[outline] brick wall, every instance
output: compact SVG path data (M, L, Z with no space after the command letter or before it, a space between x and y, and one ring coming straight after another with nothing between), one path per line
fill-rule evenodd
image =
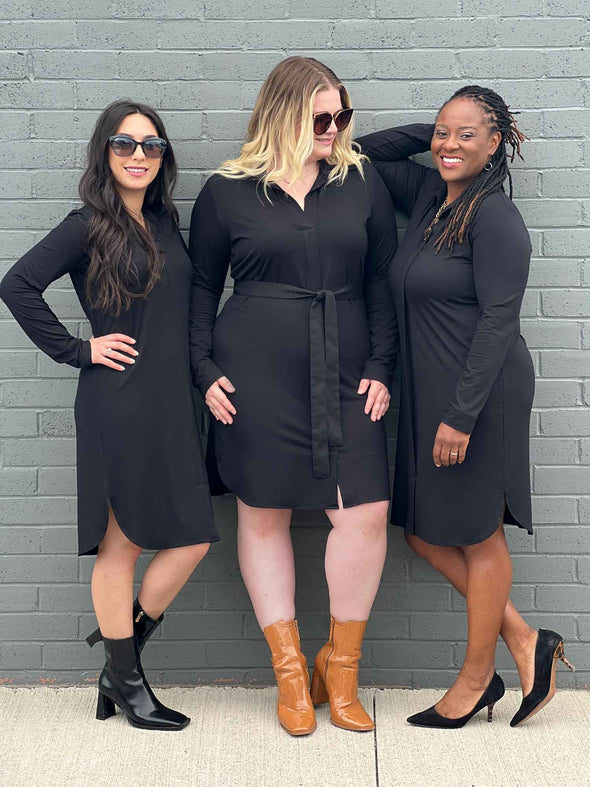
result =
M432 119L435 108L458 87L477 80L496 87L514 109L522 109L521 124L532 140L524 146L525 163L514 163L515 191L532 236L534 254L522 326L534 358L538 379L532 434L535 537L507 528L514 557L514 600L533 625L555 628L567 638L569 656L580 668L574 676L560 672L561 684L584 686L590 675L590 294L590 227L590 72L588 0L366 0L252 0L208 0L48 1L0 0L0 273L74 207L85 144L99 111L114 98L130 97L154 104L163 113L182 171L176 198L184 227L206 171L237 150L261 80L279 60L290 53L311 54L325 61L346 81L358 111L357 130L364 132L391 124ZM82 640L94 624L88 582L93 560L76 558L73 405L76 372L37 353L2 305L0 313L0 523L0 678L17 682L93 680L100 663L99 649L89 650ZM229 498L216 503L222 537L175 604L146 654L146 664L161 682L269 681L268 656L240 579L235 554L235 503ZM466 631L463 601L426 564L409 554L398 529L391 529L390 556L368 631L363 678L381 684L447 686L464 653ZM328 606L322 557L327 528L322 514L296 516L294 529L299 577L298 610L308 656L326 635ZM46 297L73 333L87 336L87 326L68 280L53 285ZM498 661L508 682L517 679L504 649Z

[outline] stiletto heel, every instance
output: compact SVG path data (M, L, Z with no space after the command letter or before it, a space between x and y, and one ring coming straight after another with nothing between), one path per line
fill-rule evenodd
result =
M116 713L116 707L114 702L99 691L98 697L96 715L96 720L105 720L115 715Z
M329 696L324 682L318 669L314 669L312 677L310 693L312 702L315 707L329 702Z
M440 715L434 706L426 710L412 716L406 720L410 723L419 726L435 728L450 729L455 729L463 727L474 715L487 706L487 718L488 722L492 722L492 714L494 705L504 696L505 690L504 684L500 676L495 672L486 690L482 695L472 711L459 718L450 718Z
M92 647L98 642L102 639L100 628L98 628L89 635L86 639L87 644Z
M563 638L556 632L540 628L538 632L538 637L535 649L535 667L533 688L522 700L520 708L510 722L510 726L514 727L529 719L545 706L554 697L556 690L556 681L555 677L557 661L561 660L572 672L576 669L566 658L564 652Z
M576 667L572 664L569 661L565 656L564 651L564 646L562 641L557 649L556 654L557 658L563 662L568 668L572 672L576 671Z

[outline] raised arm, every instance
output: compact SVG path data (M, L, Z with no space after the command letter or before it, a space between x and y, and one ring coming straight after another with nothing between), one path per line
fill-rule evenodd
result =
M84 258L86 222L78 211L73 211L51 232L15 263L0 283L0 296L24 331L39 348L57 362L79 367L91 364L91 342L73 337L59 320L43 298L43 292L52 282L75 269Z
M371 352L363 372L363 379L378 380L388 388L391 386L398 345L398 331L395 311L388 279L389 272L397 247L397 234L394 214L389 194L378 173L370 167L366 167L367 183L372 192L372 211L367 224L368 240L368 249L365 264L364 291L370 337Z
M214 364L211 355L211 336L228 269L230 257L230 241L227 231L221 226L210 180L206 182L194 205L191 218L189 242L189 251L193 267L190 324L191 365L194 385L200 389L204 396L213 383L223 376L223 372Z
M412 155L429 150L434 127L432 124L413 124L405 126L390 128L361 137L357 141L361 146L363 151L371 160L388 188L395 207L409 216L413 209L419 192L428 180L441 179L436 170L409 160Z
M519 314L528 276L531 248L529 237L519 213L511 204L507 204L503 195L497 194L486 199L478 212L472 232L473 272L480 313L463 372L442 420L447 425L466 433L471 433L510 348L520 334Z

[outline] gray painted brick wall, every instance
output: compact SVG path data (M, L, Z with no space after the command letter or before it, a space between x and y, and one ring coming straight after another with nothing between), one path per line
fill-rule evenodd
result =
M562 685L585 686L590 678L590 294L590 70L588 0L366 0L254 0L248 4L234 0L128 0L124 5L110 0L0 0L0 273L76 205L76 188L87 138L99 111L111 100L126 96L152 103L163 112L182 172L176 197L184 228L206 170L237 151L255 96L266 74L283 57L294 52L320 57L348 83L356 108L359 133L412 120L427 120L456 87L479 80L496 87L514 109L522 109L521 124L532 140L524 146L525 162L514 164L515 189L535 250L523 313L523 330L531 348L538 377L536 404L531 426L535 537L507 528L514 557L514 600L533 625L555 628L567 638L569 655L580 671L558 675ZM100 665L100 649L88 650L82 639L94 625L88 584L93 560L76 557L74 448L72 409L77 373L37 353L2 305L0 309L0 680L11 682L81 682L93 680ZM215 503L222 537L175 603L145 656L146 664L160 682L270 682L269 658L240 578L235 552L235 502L228 497ZM368 630L362 676L367 683L447 686L464 654L466 627L463 600L431 569L408 551L398 530L391 529L388 562ZM310 659L326 634L328 602L321 558L328 530L322 514L296 514L293 531L298 562L298 611L306 651ZM74 335L88 335L83 315L68 281L60 280L48 291L48 300ZM509 682L516 683L513 666L502 645L498 662ZM393 441L394 414L388 419Z

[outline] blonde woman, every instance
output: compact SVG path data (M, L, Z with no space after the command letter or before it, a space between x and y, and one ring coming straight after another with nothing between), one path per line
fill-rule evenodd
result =
M357 699L358 663L364 631L381 576L386 550L386 516L390 491L383 415L388 409L397 330L386 275L397 245L390 198L384 184L352 145L352 109L348 93L331 69L311 58L291 57L277 65L261 89L240 155L207 181L193 209L189 246L194 268L191 337L193 373L212 413L216 463L222 484L238 497L238 548L241 571L257 618L270 647L279 690L278 711L280 724L292 735L305 735L316 729L313 703L330 702L332 723L349 730L372 730L374 724ZM294 604L295 576L290 527L292 509L325 509L332 526L327 542L325 564L332 618L329 639L316 658L310 698L306 661L301 653ZM234 280L234 294L215 318L229 266Z

